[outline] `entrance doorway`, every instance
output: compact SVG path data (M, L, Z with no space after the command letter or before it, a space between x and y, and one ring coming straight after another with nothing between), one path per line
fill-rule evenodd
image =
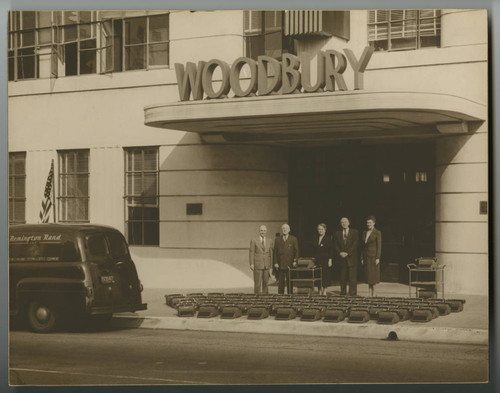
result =
M365 229L367 215L374 215L377 219L376 226L382 233L381 281L408 283L408 272L406 265L419 256L433 256L435 249L435 179L434 144L414 143L411 144L359 145L348 144L339 146L302 148L292 150L290 160L289 195L289 214L292 231L299 239L300 253L303 256L311 255L313 237L318 223L327 223L329 236L340 228L339 219L345 216L350 219L351 227L361 231ZM334 269L334 279L338 278L338 269Z

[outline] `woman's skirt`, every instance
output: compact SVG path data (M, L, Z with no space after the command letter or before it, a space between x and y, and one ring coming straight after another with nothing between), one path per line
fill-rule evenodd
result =
M376 265L375 258L368 258L364 261L365 265L365 277L367 284L373 285L374 284L378 284L380 281L380 264Z
M331 271L331 267L328 266L328 258L316 258L315 262L316 266L321 266L322 270L322 279L321 283L323 288L325 288L331 285L331 279L332 275Z

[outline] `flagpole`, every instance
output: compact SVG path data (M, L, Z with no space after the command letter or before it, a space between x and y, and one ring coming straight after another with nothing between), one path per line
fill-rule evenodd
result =
M55 194L55 185L56 181L55 176L55 169L54 171L52 189L53 208L53 220L55 224L56 222L56 215L57 209L56 211ZM54 163L54 159L52 159L51 165L52 167Z

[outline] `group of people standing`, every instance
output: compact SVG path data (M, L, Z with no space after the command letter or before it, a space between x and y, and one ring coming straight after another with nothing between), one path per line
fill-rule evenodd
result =
M380 264L382 237L381 232L375 228L376 219L373 215L366 218L366 228L360 237L357 230L350 228L350 222L346 216L340 219L341 230L335 232L333 238L327 234L327 226L323 223L318 224L316 236L313 240L313 256L315 260L315 265L322 267L322 280L319 290L323 295L331 284L333 264L339 268L340 280L340 295L357 296L357 269L359 261L364 267L365 279L369 286L369 296L375 296L375 285L380 282ZM281 229L281 234L274 239L267 237L267 228L263 224L259 229L259 237L250 241L250 267L254 274L254 293L268 293L268 283L272 269L277 273L278 287L278 293L283 294L285 289L289 290L288 275L288 268L295 267L299 256L299 247L297 238L290 234L290 228L289 224L282 224ZM349 290L347 293L347 284L349 284Z

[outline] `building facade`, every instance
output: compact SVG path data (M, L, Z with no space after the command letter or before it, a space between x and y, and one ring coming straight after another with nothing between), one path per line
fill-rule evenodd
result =
M308 255L317 223L326 222L331 234L343 216L349 216L352 226L363 229L366 215L375 215L383 235L382 280L408 282L406 265L419 256L436 256L445 268L445 286L448 293L488 294L488 35L486 10L438 10L262 11L15 11L9 16L9 223L38 222L48 173L54 161L54 206L49 220L64 223L94 223L114 226L125 233L145 287L236 287L251 283L248 256L249 241L265 223L270 233L277 233L282 223L287 221L300 242L301 255Z

